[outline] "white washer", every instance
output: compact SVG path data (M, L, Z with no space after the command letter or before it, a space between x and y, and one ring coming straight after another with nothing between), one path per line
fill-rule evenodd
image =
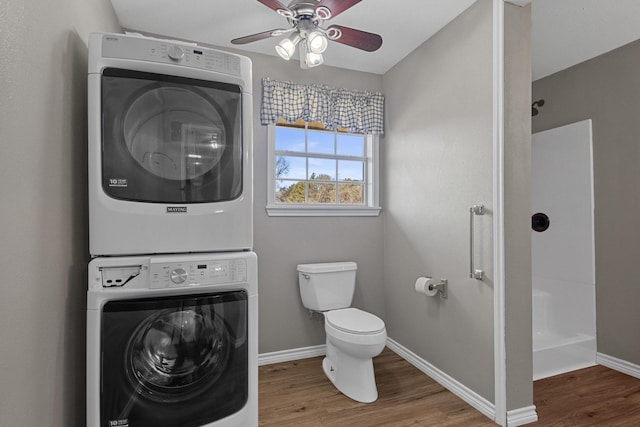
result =
M89 263L89 286L87 304L87 426L154 427L253 427L258 426L257 373L258 360L257 339L258 318L257 261L253 251L228 254L203 254L96 258Z
M89 196L90 252L92 256L251 250L253 242L252 203L252 90L251 63L249 58L184 43L120 34L91 34L89 41L88 101L89 147Z

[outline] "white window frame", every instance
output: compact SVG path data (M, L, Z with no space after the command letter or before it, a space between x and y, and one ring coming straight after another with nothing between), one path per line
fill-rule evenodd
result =
M379 137L375 135L365 135L366 152L365 179L365 205L337 204L302 204L280 203L275 201L275 166L276 156L275 144L276 124L269 124L268 131L267 204L266 209L268 216L378 216L381 210L379 202Z

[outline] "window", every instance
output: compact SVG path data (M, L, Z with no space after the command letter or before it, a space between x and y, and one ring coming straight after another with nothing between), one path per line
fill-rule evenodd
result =
M378 136L350 133L343 129L335 131L326 130L320 123L306 123L300 120L291 125L281 120L274 125L269 125L269 176L267 213L272 216L375 216L379 214L378 191L377 187L378 151Z

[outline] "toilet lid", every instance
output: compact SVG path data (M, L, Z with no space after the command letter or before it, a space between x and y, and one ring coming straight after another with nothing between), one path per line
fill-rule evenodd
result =
M372 334L382 332L385 328L384 322L376 316L370 313L354 308L349 308L345 309L333 310L325 313L326 321L333 327L344 332L355 334Z

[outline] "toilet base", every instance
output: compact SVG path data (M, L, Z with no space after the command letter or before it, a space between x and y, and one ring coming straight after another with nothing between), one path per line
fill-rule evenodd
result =
M341 393L354 400L363 403L371 403L377 400L378 396L373 365L372 358L356 358L338 350L327 340L326 352L327 356L323 359L323 371L328 378Z

